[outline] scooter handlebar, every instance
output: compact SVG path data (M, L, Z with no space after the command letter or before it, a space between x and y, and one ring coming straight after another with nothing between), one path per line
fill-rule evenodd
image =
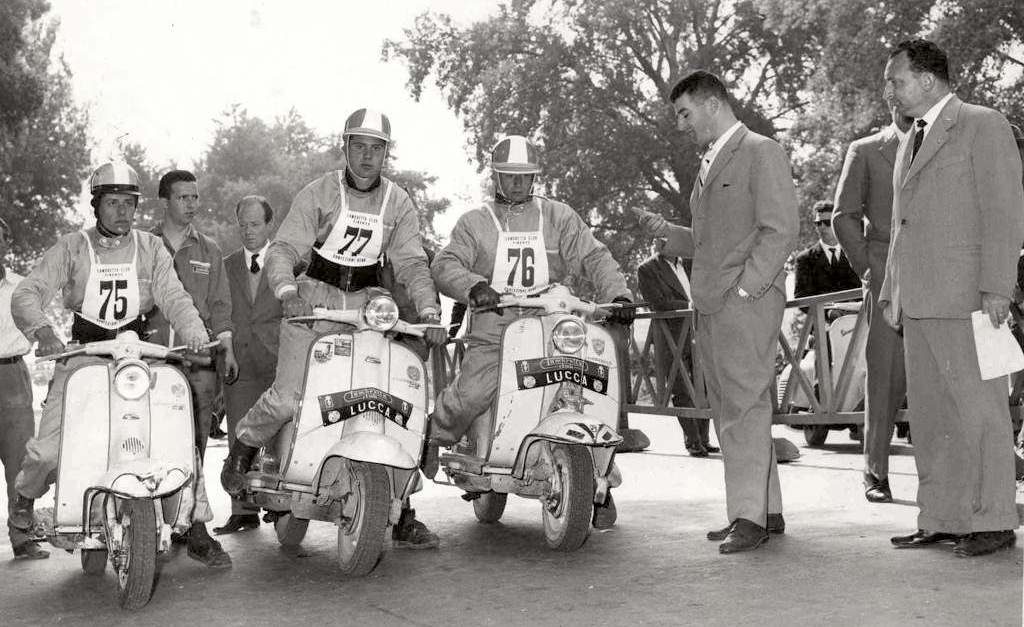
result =
M314 307L312 315L298 316L287 318L287 322L296 323L326 321L353 325L358 326L362 318L362 313L360 309L338 310L319 307Z

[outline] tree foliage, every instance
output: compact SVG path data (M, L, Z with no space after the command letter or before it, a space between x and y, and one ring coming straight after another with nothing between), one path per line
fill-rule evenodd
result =
M72 209L80 192L82 179L87 175L89 159L87 144L88 116L73 100L70 71L62 59L54 59L52 53L58 23L45 17L46 3L27 0L13 0L0 6L0 214L10 226L13 233L12 253L13 267L23 271L31 260L52 243L57 235L73 227Z
M505 0L490 19L464 26L437 12L420 15L401 40L385 42L383 57L403 61L409 70L409 91L418 98L427 84L433 81L462 120L482 164L487 150L502 133L525 134L541 143L545 191L573 205L620 260L630 265L647 253L628 207L653 205L678 222L689 223L688 197L697 168L696 147L676 130L666 94L676 77L701 67L723 76L736 98L738 115L751 129L784 140L795 163L802 208L831 195L848 142L885 124L888 117L880 98L887 47L908 36L933 36L960 67L960 93L966 98L1000 107L1012 116L1021 114L1022 4L1017 0L706 0Z

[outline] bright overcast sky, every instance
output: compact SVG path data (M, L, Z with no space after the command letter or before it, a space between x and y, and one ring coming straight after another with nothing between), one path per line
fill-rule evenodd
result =
M150 160L159 166L170 164L189 166L209 146L216 119L235 102L268 121L294 108L320 133L341 132L346 114L365 105L388 113L399 148L398 169L424 170L439 177L435 194L449 197L455 205L438 230L445 234L480 187L462 125L432 86L417 104L406 90L408 72L404 63L380 61L384 39L398 39L418 14L430 10L448 13L461 22L484 19L496 4L486 0L268 1L212 0L50 0L53 14L61 19L58 45L73 73L76 99L90 110L95 144L94 162L107 157L114 138L124 133L147 149Z

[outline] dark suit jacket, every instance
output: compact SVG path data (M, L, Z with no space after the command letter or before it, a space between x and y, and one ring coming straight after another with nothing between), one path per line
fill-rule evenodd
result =
M893 230L885 279L879 299L883 306L890 303L888 319L894 323L900 312L912 318L969 318L970 312L980 309L982 291L1011 297L1016 277L1016 266L1024 233L1024 189L1021 184L1022 163L1009 124L1003 114L988 108L963 102L954 96L943 108L911 164L908 140L901 148L894 175Z
M893 196L892 177L900 138L892 124L877 133L854 141L849 147L836 191L832 221L834 234L848 255L850 264L857 274L864 278L870 272L872 291L877 295L884 278L886 258L890 240Z
M670 225L664 253L693 259L691 286L695 308L703 314L714 314L723 308L727 294L738 286L757 299L773 288L785 295L784 265L796 243L799 229L796 194L788 157L779 143L741 126L722 147L709 170L706 182L699 193L696 184L691 193L692 228Z
M244 250L240 248L223 259L232 301L232 320L234 324L233 342L235 355L239 363L239 379L254 379L260 374L273 374L276 368L280 324L282 316L281 303L273 294L268 285L265 268L258 285L255 301L251 299L249 280L249 269L245 262Z
M861 281L851 266L844 251L841 251L838 261L834 264L829 263L827 255L820 241L800 252L795 258L795 282L794 297L799 298L862 287Z
M688 309L690 304L685 291L670 263L661 255L653 255L642 263L637 270L638 288L644 300L648 302L654 311L668 311L680 309ZM693 262L684 259L684 268L689 275Z

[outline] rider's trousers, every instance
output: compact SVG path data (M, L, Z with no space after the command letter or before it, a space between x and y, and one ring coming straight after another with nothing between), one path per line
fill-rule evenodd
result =
M245 445L258 448L268 444L282 427L294 417L302 392L302 387L309 348L319 336L349 328L345 325L329 322L316 322L311 328L306 324L297 324L283 320L281 324L277 368L274 382L260 397L235 427L235 437ZM360 308L370 296L382 291L361 290L354 292L346 292L326 283L303 276L298 281L299 295L312 306L339 310Z
M498 370L500 358L500 344L503 330L518 317L514 311L507 309L500 316L493 312L473 312L469 331L465 337L467 345L459 372L453 380L437 397L432 418L431 437L439 441L457 442L468 429L475 419L489 409L495 400L498 384Z
M29 372L23 360L19 360L9 364L0 364L0 434L0 460L3 464L6 482L9 514L16 500L15 480L24 456L26 443L32 436L34 429L32 405L32 390ZM29 541L30 537L23 531L8 524L9 535L12 548L16 548Z
M24 459L15 484L17 492L27 498L36 499L42 497L54 481L58 462L61 434L61 418L63 403L63 397L66 381L71 372L80 366L90 363L104 363L108 361L94 357L78 356L56 364L45 404L42 411L38 433L26 443ZM195 485L195 507L192 517L192 522L209 522L213 517L207 497L201 461L197 457Z

